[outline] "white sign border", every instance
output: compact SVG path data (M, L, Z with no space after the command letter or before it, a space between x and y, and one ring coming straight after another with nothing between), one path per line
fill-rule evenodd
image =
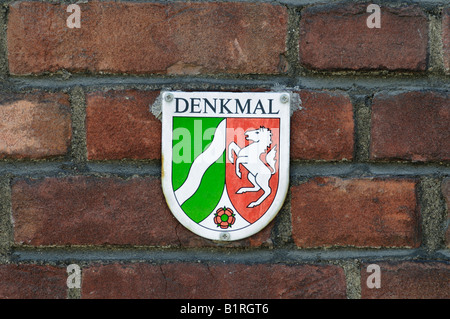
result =
M168 206L175 218L185 227L197 235L211 240L220 241L235 241L247 238L259 232L267 226L275 217L281 209L284 203L289 187L290 149L290 104L292 97L289 92L247 92L243 93L239 92L211 92L213 91L199 92L165 91L161 92L162 100L162 160L161 177L162 189ZM287 145L283 145L282 156L279 156L280 161L279 165L278 188L274 199L271 205L264 215L254 223L246 227L236 230L211 230L193 221L181 208L176 200L172 184L172 149L173 115L168 115L164 110L168 107L167 103L173 103L174 98L177 94L192 95L189 97L198 97L213 96L219 98L229 98L231 94L242 99L245 94L254 98L260 95L266 98L271 97L280 104L282 113L279 117L283 121L280 121L280 144L286 141ZM240 113L238 115L226 117L243 117ZM275 117L272 115L265 116L269 118ZM259 119L265 115L258 115ZM198 117L198 113L192 116ZM285 102L280 102L283 98Z

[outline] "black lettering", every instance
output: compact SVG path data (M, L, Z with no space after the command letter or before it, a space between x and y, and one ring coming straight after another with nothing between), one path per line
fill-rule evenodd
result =
M189 107L189 103L186 99L180 98L175 98L176 102L176 108L175 113L183 113L187 111ZM180 106L179 103L179 100L183 100L185 104L184 108L181 112L179 107Z
M209 100L205 98L203 99L204 101L204 113L207 113L207 104L211 110L215 113L216 113L216 100L218 99L214 98L214 106L208 101Z
M245 113L245 108L247 108L247 114L250 114L250 105L251 99L247 99L247 100L243 107L238 99L236 99L236 114L238 114L238 109L242 114Z
M200 98L191 98L191 113L201 113L201 111L199 108L197 112L196 110L195 112L194 107L199 107L200 105ZM198 100L198 103L195 103L195 100Z
M277 112L273 112L272 109L272 103L273 99L268 99L269 103L269 114L279 114L279 109Z
M224 100L226 99L220 99L221 103L221 109L220 114L223 114L224 113L223 110L226 109L228 114L232 114L231 110L229 110L226 106L231 100L232 99L227 99L227 100L224 104Z
M256 113L257 110L261 110L262 115L263 114L267 114L266 113L262 104L261 100L258 100L258 102L253 113L253 114L257 114Z

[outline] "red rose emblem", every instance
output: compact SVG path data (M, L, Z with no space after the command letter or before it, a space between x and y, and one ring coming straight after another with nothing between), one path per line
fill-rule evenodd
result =
M231 209L229 208L224 207L218 209L215 214L214 221L217 226L223 229L231 228L231 227L235 222L235 215Z

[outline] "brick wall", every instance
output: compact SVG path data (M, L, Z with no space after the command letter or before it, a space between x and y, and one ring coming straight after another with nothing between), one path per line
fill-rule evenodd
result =
M0 23L0 298L441 298L450 298L450 237L448 208L450 204L450 10L446 1L377 1L381 8L381 28L367 28L369 2L296 0L267 2L91 1L81 4L81 28L67 28L67 3L44 1L2 1ZM284 90L299 93L300 100L291 117L290 191L278 216L260 233L238 242L220 243L198 237L177 222L166 205L161 188L161 122L150 109L162 89L232 91ZM66 268L70 263L81 266L81 288L68 288ZM381 288L369 288L367 266L376 263L381 270Z

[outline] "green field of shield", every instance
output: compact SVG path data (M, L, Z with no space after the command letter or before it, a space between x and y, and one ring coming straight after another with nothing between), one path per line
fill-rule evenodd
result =
M187 178L193 162L210 144L213 138L215 129L224 118L204 118L182 117L173 117L173 130L172 177L172 184L174 192L180 188ZM210 166L203 175L198 189L190 198L180 205L182 209L194 222L199 223L211 214L220 200L224 190L225 178L225 151L222 156Z

